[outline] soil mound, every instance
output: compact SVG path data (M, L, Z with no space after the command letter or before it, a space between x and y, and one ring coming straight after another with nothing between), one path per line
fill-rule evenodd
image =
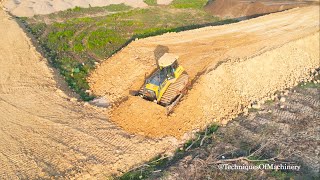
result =
M307 5L311 3L312 2L296 1L288 1L266 0L255 0L251 1L245 0L215 0L206 5L205 10L211 14L215 15L216 16L227 18L247 18L265 14L281 11L297 7L302 7Z
M289 86L293 86L300 78L307 75L308 71L319 66L319 6L298 8L282 12L271 14L246 21L222 26L209 27L178 33L170 33L160 36L152 37L135 41L109 59L100 64L98 68L89 76L89 81L92 92L113 102L123 99L127 99L113 110L111 120L127 131L153 137L175 136L179 138L191 130L203 127L214 120L224 122L235 116L244 107L256 100ZM166 116L164 108L154 103L129 95L129 90L140 88L144 82L145 75L156 68L155 61L157 55L156 50L159 45L170 52L180 56L179 62L186 70L193 83L192 88L175 109L174 113L170 116Z

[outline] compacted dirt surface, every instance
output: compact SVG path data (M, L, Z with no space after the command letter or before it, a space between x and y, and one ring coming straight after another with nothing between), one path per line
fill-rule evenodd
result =
M53 72L48 68L47 63L35 49L30 40L16 22L2 10L0 10L0 116L0 179L21 179L66 178L70 177L83 178L89 178L94 175L102 178L111 174L125 171L134 165L148 160L170 148L172 143L166 140L149 139L129 134L119 128L108 120L107 111L86 106L69 97L57 87Z
M187 137L185 133L195 129L203 128L207 123L218 122L225 123L255 101L259 101L279 90L295 85L303 77L308 75L309 71L320 66L319 57L319 6L310 6L312 7L297 8L244 21L238 23L214 27L210 27L178 33L171 33L160 36L135 41L115 55L101 64L91 75L89 80L92 91L97 95L105 97L116 104L111 112L111 120L127 131L153 137L159 137L174 136L178 138ZM170 116L165 116L165 108L154 103L129 95L129 90L137 90L143 85L145 74L149 74L156 68L155 61L165 52L175 53L180 56L179 62L186 70L190 77L192 84L188 93L182 100Z

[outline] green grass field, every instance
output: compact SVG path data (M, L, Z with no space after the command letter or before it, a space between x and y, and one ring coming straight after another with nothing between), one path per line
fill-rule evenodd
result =
M124 4L93 8L81 8L77 7L69 10L45 16L36 16L33 18L22 18L26 25L28 30L36 37L50 62L60 71L71 88L80 95L83 100L88 101L94 97L88 95L85 91L89 89L86 79L90 71L94 69L95 62L99 62L109 57L136 38L142 38L162 34L168 32L176 32L211 25L230 23L235 22L231 20L220 21L218 18L208 14L201 8L207 2L202 0L175 0L171 5L165 6L152 6L142 9L134 9L124 5ZM153 4L154 1L147 0L148 3Z

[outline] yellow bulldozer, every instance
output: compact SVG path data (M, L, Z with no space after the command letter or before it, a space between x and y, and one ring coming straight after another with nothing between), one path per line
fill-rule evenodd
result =
M187 85L188 85L189 77L182 66L178 64L178 57L173 54L165 53L158 61L158 68L150 77L145 80L145 84L141 88L137 94L147 100L153 101L167 108L167 115L171 112L173 108L179 101L184 94L185 94Z

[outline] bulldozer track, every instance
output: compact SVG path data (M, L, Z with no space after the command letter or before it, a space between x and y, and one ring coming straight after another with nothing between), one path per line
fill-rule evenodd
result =
M160 101L160 104L162 104L166 106L171 104L177 97L178 96L185 90L188 83L188 79L189 79L188 75L185 73L184 72L177 80L177 81L171 84L170 85L167 90L164 94Z

